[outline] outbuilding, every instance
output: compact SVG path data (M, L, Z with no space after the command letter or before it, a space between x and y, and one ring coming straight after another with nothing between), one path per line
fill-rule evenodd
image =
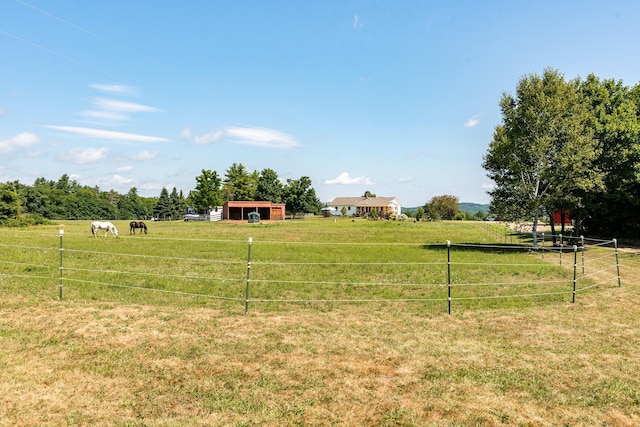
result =
M243 220L248 221L250 213L255 212L259 215L259 219L264 220L285 220L285 204L279 203L275 203L268 201L228 201L223 206L223 218L229 220Z

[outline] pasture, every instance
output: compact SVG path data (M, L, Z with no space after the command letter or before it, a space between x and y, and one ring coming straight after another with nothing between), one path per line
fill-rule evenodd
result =
M636 425L640 421L639 340L638 318L640 259L633 250L620 252L622 287L611 277L611 251L600 247L587 251L587 263L599 264L594 275L585 275L575 303L571 303L573 252L562 255L550 250L543 255L501 247L488 250L472 246L503 244L503 226L460 222L408 223L315 219L257 224L192 222L148 223L149 235L127 235L129 222L115 222L120 237L94 238L86 220L5 232L0 279L1 316L0 425L418 425L456 426L471 425ZM452 314L447 314L447 240L462 245L451 250ZM245 316L247 282L250 307ZM58 297L61 270L63 298Z

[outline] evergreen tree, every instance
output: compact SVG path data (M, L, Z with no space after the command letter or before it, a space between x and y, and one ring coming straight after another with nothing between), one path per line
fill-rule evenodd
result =
M159 198L153 212L155 217L160 220L170 220L172 213L171 202L168 190L163 187L160 194Z
M225 174L224 184L227 200L244 200L249 201L254 200L255 196L258 178L258 174L255 172L250 174L242 164L233 163L227 170Z
M255 196L255 200L262 201L270 201L274 203L281 203L283 195L283 186L276 172L271 169L263 169L260 173L259 177L257 181L257 186Z

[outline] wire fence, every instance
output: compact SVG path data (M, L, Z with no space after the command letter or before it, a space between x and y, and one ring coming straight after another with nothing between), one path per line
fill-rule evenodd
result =
M499 301L531 299L546 301L576 301L577 294L602 286L621 286L619 257L616 239L602 240L584 238L556 239L556 246L543 243L535 248L520 235L518 242L487 245L460 243L429 244L313 242L189 239L142 239L130 244L88 248L74 239L67 243L61 230L58 239L43 239L43 246L0 244L0 278L41 280L49 284L57 283L58 298L64 299L69 291L82 298L115 298L125 291L143 299L142 293L156 293L175 297L198 298L243 306L245 315L251 307L261 306L265 309L280 309L288 304L309 305L330 304L405 303L429 305L451 314L453 307L500 305Z

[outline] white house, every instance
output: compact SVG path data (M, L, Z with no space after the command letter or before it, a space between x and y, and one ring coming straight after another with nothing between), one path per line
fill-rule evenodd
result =
M373 212L380 216L393 215L399 216L401 213L401 205L397 198L393 197L335 197L327 206L335 209L340 213L345 207L346 216L366 216Z

